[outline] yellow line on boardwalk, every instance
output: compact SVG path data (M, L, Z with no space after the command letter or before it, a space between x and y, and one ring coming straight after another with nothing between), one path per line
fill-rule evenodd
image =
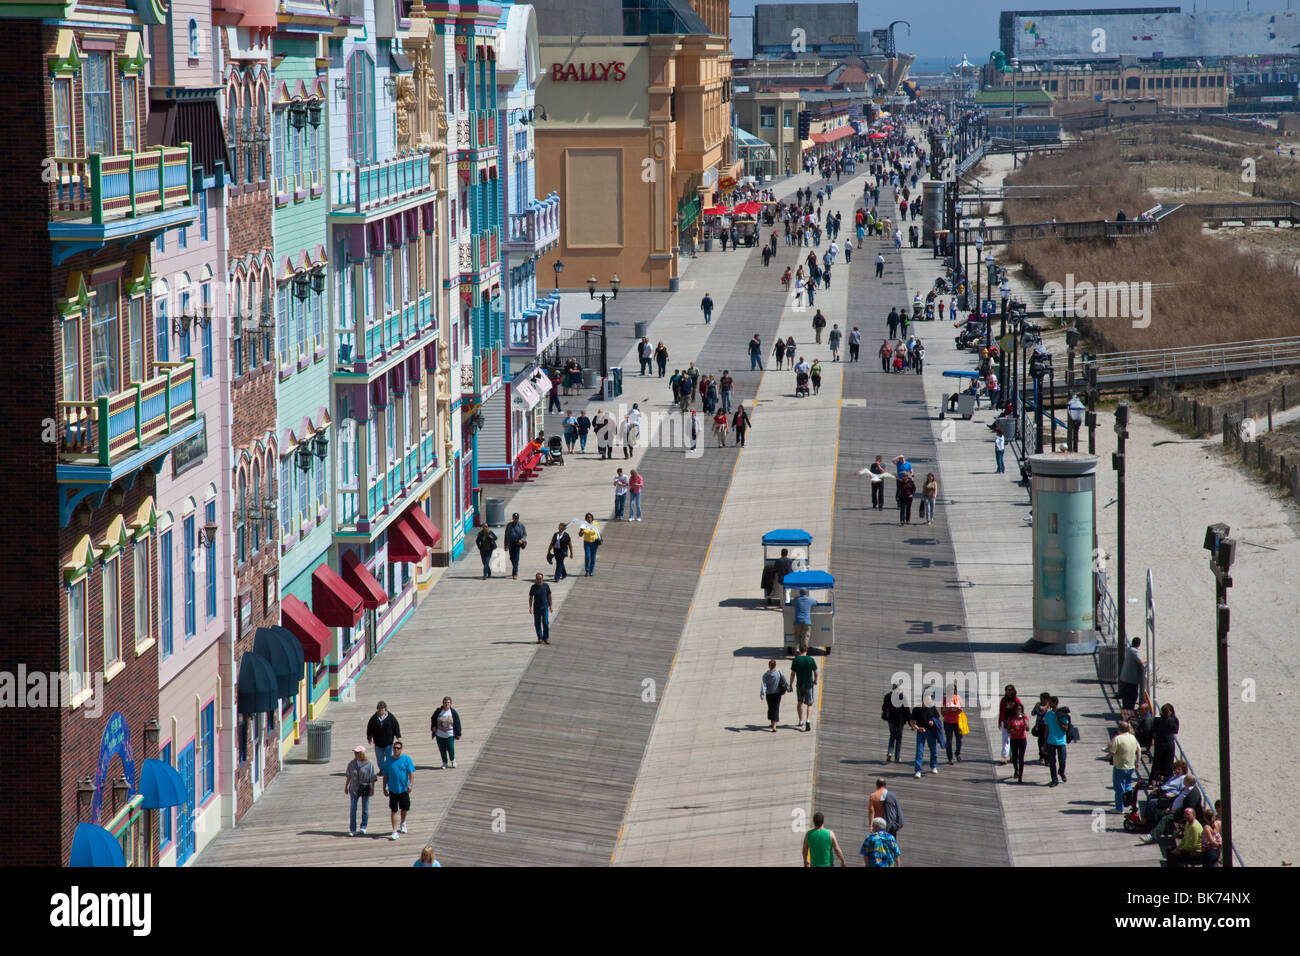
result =
M827 567L830 568L830 557L833 545L835 504L838 476L838 457L840 438L840 428L842 420L844 380L843 370L841 370L841 392L837 404L837 421L835 447L832 459L833 465L830 505L831 520L827 546ZM825 674L828 669L829 657L823 660L822 671L822 679L823 689L817 698L818 725L821 725L822 704L825 696ZM814 753L813 768L810 778L810 795L815 787L815 775L817 740L813 740Z
M726 492L714 524L705 558L701 567L701 576L708 565L717 532L734 483L734 478L740 459L740 449L738 449L729 478ZM615 847L611 854L610 863L614 863L617 854L619 850L627 828L627 820L631 805L634 799L640 774L640 767L637 776L634 780L633 789L628 798L624 814L624 821L617 835ZM674 671L678 656L675 652L663 689L665 693L669 682ZM683 626L683 634L689 623L690 618L693 613L694 603L693 600L688 607L687 619ZM763 370L756 395L760 391L767 371ZM645 755L649 750L649 740L643 750L642 765L644 764ZM757 404L756 400L751 400L751 407ZM656 723L659 715L656 711ZM662 694L660 700L662 702Z

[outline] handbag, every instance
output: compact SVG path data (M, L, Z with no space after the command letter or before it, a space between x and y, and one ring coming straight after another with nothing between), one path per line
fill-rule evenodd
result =
M524 539L519 542L518 546L521 550L526 549L527 541L528 540Z
M967 717L964 711L959 713L958 718L957 725L959 733L963 736L969 734L970 730Z

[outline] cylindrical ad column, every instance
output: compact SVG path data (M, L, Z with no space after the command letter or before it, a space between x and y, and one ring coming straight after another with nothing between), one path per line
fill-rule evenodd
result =
M1095 471L1099 458L1081 453L1063 452L1031 456L1034 541L1034 638L1047 653L1093 654L1097 643L1094 576Z
M926 246L932 245L935 234L943 228L945 193L945 183L937 180L925 180L922 184L923 198L922 244Z

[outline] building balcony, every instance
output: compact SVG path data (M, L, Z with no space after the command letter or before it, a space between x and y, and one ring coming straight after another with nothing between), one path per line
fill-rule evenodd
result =
M436 336L438 326L434 303L434 292L423 292L415 302L407 303L384 318L371 324L359 336L355 328L338 329L336 334L335 377L353 380L356 375L374 379L384 372L390 364L408 355L412 349L426 345Z
M553 191L544 200L534 201L525 211L509 214L504 249L508 253L540 254L555 246L559 239L559 195Z
M197 414L195 359L180 362L155 364L155 376L116 393L87 401L63 401L58 403L58 464L55 477L60 485L61 522L65 527L76 504L95 493L101 498L113 483L125 477L131 482L141 469L149 466L156 474L168 452L203 429Z
M540 355L557 340L560 332L560 299L558 294L552 293L537 299L536 305L524 313L521 317L509 320L505 353L508 357L525 357L534 358Z
M192 190L191 154L189 143L176 147L159 147L118 155L92 154L86 157L56 157L51 160L49 234L54 244L54 257L56 264L79 252L94 251L111 242L127 241L140 237L151 238L164 230L193 222L199 217Z
M431 153L427 150L415 150L387 159L333 171L331 218L341 222L389 215L410 205L430 199L437 189L431 171Z
M405 451L403 455L379 468L373 476L353 479L350 483L341 483L335 492L337 500L335 538L352 542L360 540L373 541L392 519L402 513L427 490L440 467L435 448L434 435L431 431L420 438L418 443Z

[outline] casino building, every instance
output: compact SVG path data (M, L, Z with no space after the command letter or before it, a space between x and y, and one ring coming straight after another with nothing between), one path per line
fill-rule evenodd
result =
M590 275L604 286L615 273L625 288L676 289L679 250L691 244L700 210L712 204L718 192L735 183L742 165L734 148L731 121L731 58L728 42L729 4L724 0L638 0L615 7L597 0L534 0L538 20L541 75L536 88L536 195L560 195L559 243L537 267L546 276L557 257L565 264L560 280L580 289Z

